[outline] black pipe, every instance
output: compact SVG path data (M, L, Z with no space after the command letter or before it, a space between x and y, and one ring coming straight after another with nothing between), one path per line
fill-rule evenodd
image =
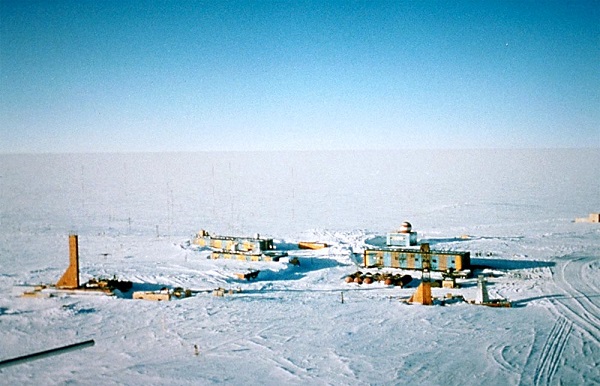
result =
M95 342L93 339L69 345L51 349L10 359L0 361L0 368L14 365L19 364L26 362L44 358L50 356L62 354L67 352L94 346Z

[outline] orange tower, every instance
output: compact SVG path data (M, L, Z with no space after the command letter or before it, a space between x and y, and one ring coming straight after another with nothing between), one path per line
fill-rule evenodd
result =
M408 301L411 303L418 303L424 305L431 305L433 304L431 292L431 283L428 281L422 281L415 292Z
M69 266L63 275L60 279L56 284L56 288L67 289L74 289L79 288L80 284L79 279L79 265L78 242L78 236L75 234L69 234L69 250L70 262Z
M430 275L431 263L429 255L424 255L422 263L423 268L421 285L420 284L415 292L408 301L411 303L419 303L423 305L433 305L433 301L431 291L431 279ZM421 245L421 252L429 252L429 244L425 244Z

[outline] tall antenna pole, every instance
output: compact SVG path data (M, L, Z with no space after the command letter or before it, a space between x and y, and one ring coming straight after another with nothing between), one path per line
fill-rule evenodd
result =
M292 211L291 213L292 217L292 221L295 221L295 181L294 168L292 167L291 166L292 185Z
M81 168L81 192L82 210L82 214L84 214L85 210L85 195L84 176L84 165L82 165Z

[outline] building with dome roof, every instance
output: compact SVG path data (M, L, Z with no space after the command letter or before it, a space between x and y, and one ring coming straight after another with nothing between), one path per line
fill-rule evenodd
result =
M417 232L412 230L412 226L410 222L404 221L401 226L399 230L387 234L386 244L389 246L408 247L417 245Z

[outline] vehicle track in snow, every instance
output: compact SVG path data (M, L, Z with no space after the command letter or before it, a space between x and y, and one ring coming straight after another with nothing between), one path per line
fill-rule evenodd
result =
M594 257L579 257L581 258L570 259L561 264L553 271L554 275L555 283L566 296L554 299L553 303L556 308L557 312L573 322L575 328L588 338L597 346L600 346L600 294L592 278L592 271L597 269L594 264L597 259Z
M486 349L488 354L497 365L504 371L508 373L513 373L519 370L516 365L510 362L506 357L508 352L512 350L511 346L503 344L489 344Z
M561 366L578 367L568 370L578 372L583 369L597 369L597 354L600 354L600 294L594 280L598 275L598 263L596 257L579 257L565 256L557 261L556 267L552 268L554 283L560 295L552 298L551 302L558 317L555 323L545 340L539 356L533 377L533 385L544 385L552 383L569 383L569 379L561 379L566 373L559 371ZM562 356L567 348L570 353L577 352L582 361L567 364L567 359ZM590 352L586 355L582 350L588 344ZM532 348L530 357L536 350ZM574 330L579 333L573 335ZM592 373L592 378L597 376Z
M548 336L542 349L538 364L535 371L534 380L534 385L542 385L549 384L557 370L560 358L568 339L572 329L572 322L560 316L555 323Z

